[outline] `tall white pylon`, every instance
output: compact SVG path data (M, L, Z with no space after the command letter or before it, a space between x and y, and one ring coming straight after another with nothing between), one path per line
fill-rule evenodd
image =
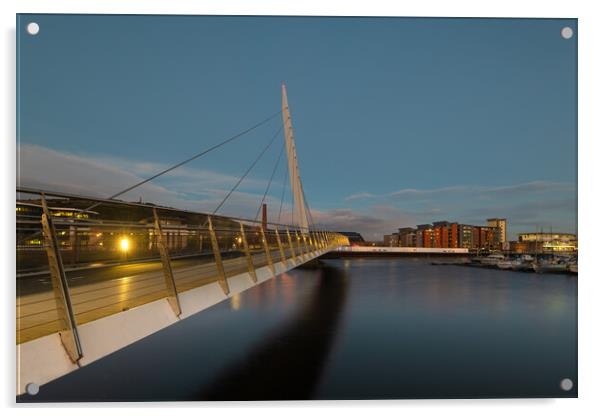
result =
M290 113L289 109L285 84L282 82L282 113L287 153L291 188L293 195L293 222L304 230L308 230L309 226L308 215L298 166L294 138Z

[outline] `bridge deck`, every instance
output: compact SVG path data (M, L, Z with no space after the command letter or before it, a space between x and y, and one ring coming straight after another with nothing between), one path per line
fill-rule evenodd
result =
M70 273L69 280L72 285L70 291L76 321L79 325L166 297L165 281L160 261L145 264L141 271L136 271L140 264L113 267L100 270L90 269ZM28 284L19 284L17 302L17 343L26 342L59 331L63 325L58 316L54 295L49 279L36 279L32 283L38 291L31 290ZM173 270L177 291L182 292L217 281L218 275L215 263L211 261L174 261ZM248 272L248 267L246 257L242 256L223 260L226 277ZM255 269L267 265L266 253L258 252L252 256ZM271 256L274 263L281 261L280 250L271 250ZM291 253L287 248L284 255L290 261Z

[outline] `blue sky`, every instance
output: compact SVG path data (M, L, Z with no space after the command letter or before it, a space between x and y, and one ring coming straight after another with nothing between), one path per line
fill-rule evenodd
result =
M445 219L478 224L493 216L508 217L510 234L542 227L569 232L576 231L576 86L577 22L573 19L445 19L152 16L24 15L18 16L18 130L21 184L107 195L240 131L280 109L280 81L287 82L303 185L316 220L330 227L361 231L370 239L400 227ZM277 119L240 140L124 197L211 212L280 125ZM223 213L253 218L284 139L278 140L223 209ZM268 200L271 220L277 214L285 169L281 163ZM24 29L31 20L40 24L40 34L30 37ZM576 36L566 40L559 35L565 25L573 28Z

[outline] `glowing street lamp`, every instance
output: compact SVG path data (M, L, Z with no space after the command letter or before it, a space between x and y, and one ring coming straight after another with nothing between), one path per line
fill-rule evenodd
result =
M120 243L119 244L122 251L124 253L125 261L127 261L127 253L129 249L129 240L125 237L123 237L120 241Z

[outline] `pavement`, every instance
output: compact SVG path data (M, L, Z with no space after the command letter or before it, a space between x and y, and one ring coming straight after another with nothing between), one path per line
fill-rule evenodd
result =
M157 260L109 266L72 270L66 272L75 318L78 325L129 309L136 306L157 300L166 296L165 282L161 262ZM17 344L60 331L65 326L59 318L50 276L46 275L17 279ZM218 276L217 270L212 256L201 255L172 260L172 268L177 290L181 292L216 281ZM236 257L223 259L226 276L231 276L249 271L246 258L242 253L235 253ZM256 251L252 256L255 268L261 267L267 264L266 256L263 251ZM274 263L281 260L280 252L272 249L271 256ZM289 257L289 252L285 249L285 255Z

